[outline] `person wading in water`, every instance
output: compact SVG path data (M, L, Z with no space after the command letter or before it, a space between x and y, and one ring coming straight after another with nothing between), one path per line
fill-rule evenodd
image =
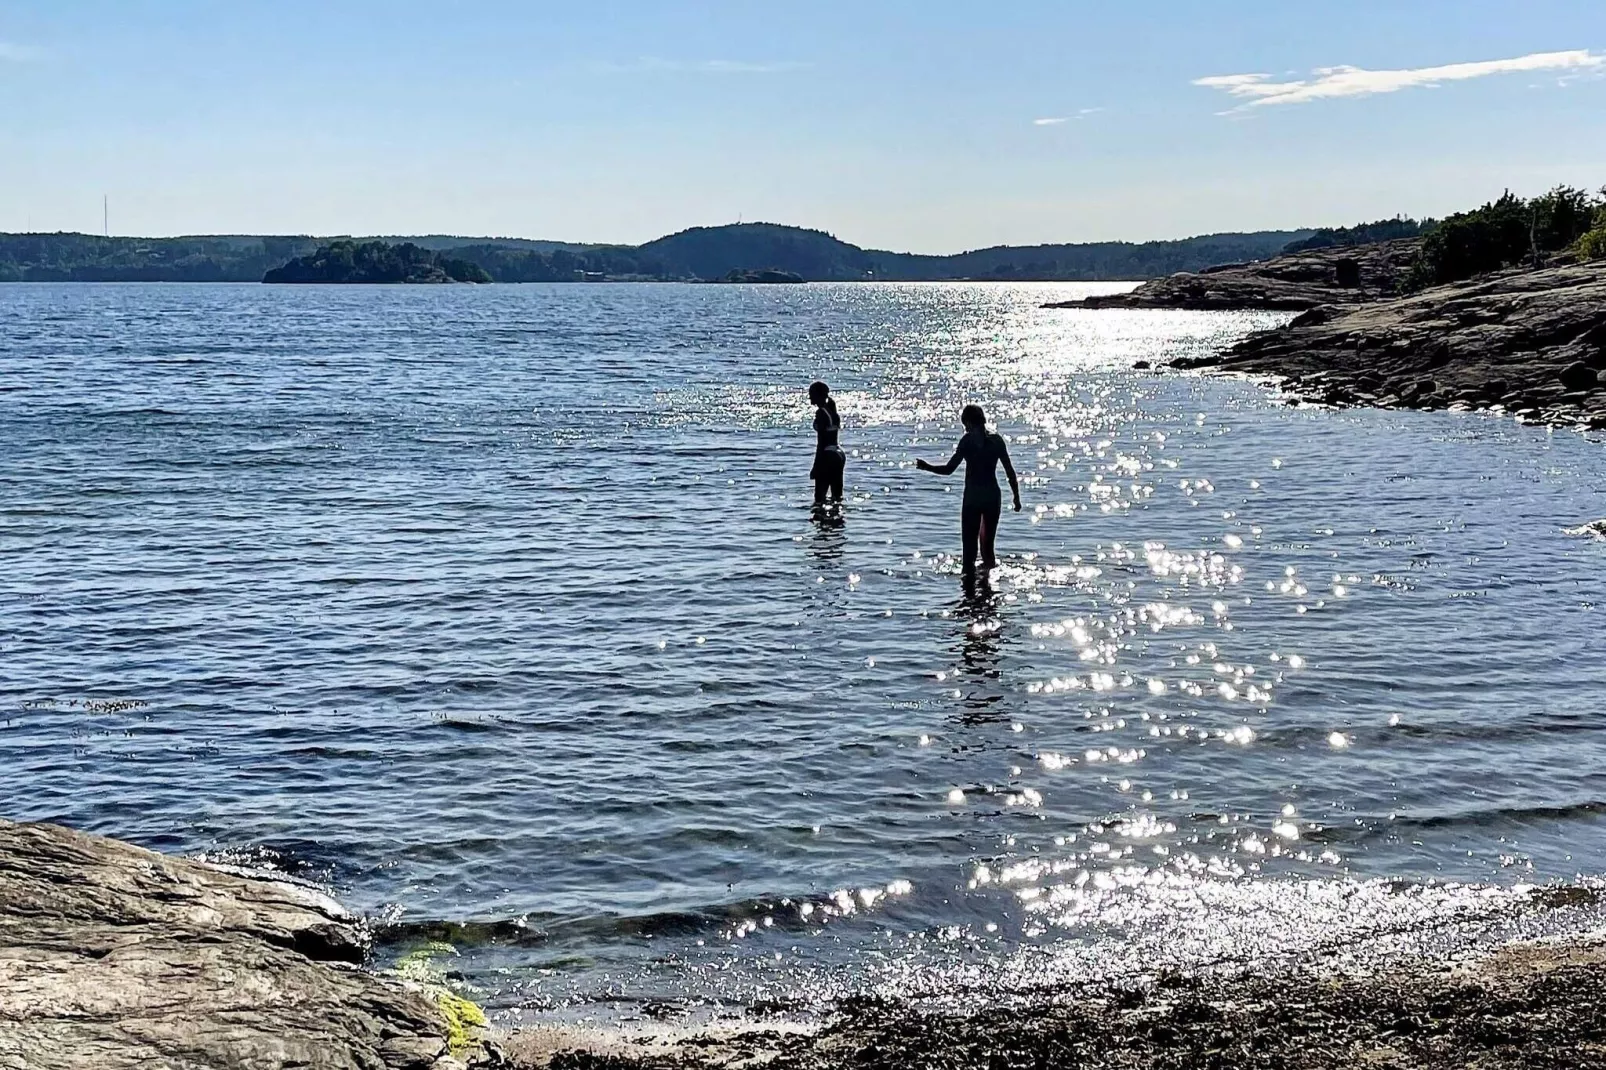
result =
M839 445L839 434L842 423L826 383L817 381L810 385L808 392L811 401L816 407L813 424L816 435L816 453L810 476L815 485L814 502L816 506L824 506L830 498L840 502L843 496L845 457Z
M1002 508L1001 493L996 477L996 468L1001 462L1010 483L1015 511L1021 511L1019 483L1002 436L987 431L984 412L979 406L972 404L964 407L960 416L965 431L948 463L938 466L921 459L916 462L918 469L944 475L952 474L963 460L966 466L965 486L962 507L963 572L967 575L975 575L975 562L979 543L984 571L996 567L995 539Z

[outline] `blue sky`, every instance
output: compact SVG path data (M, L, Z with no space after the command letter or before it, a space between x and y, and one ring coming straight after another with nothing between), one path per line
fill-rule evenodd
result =
M862 245L939 253L994 244L1172 237L1212 231L1338 224L1396 214L1439 214L1513 190L1606 184L1606 4L1598 0L1314 0L1117 3L947 2L714 3L299 0L11 0L0 7L0 230L101 229L101 195L108 194L113 233L464 233L635 243L691 225L760 219L819 227Z

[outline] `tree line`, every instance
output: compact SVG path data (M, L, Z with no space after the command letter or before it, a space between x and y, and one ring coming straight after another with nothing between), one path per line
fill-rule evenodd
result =
M345 240L330 243L305 256L294 258L282 266L265 272L262 281L266 283L448 283L452 282L487 283L494 279L483 267L464 259L424 249L411 243L360 242Z
M928 281L945 280L1052 281L1139 280L1228 263L1263 260L1282 253L1409 238L1423 242L1407 285L1419 288L1501 268L1544 263L1557 257L1606 258L1606 189L1594 195L1565 185L1539 197L1524 199L1508 193L1490 204L1440 220L1390 219L1334 229L1212 234L1170 241L1001 246L942 256L864 249L819 230L761 223L692 228L640 245L561 245L515 239L454 240L443 236L375 241L287 236L212 236L152 239L72 234L0 234L0 281L172 281L241 282L299 274L308 282L359 275L366 281L488 280L502 282L570 282L602 279L717 280L748 272L776 271L815 281Z
M1594 194L1570 186L1559 186L1546 194L1526 200L1507 191L1502 197L1477 209L1448 216L1428 231L1406 285L1415 289L1456 281L1492 271L1515 267L1541 267L1558 256L1589 260L1606 257L1606 187Z

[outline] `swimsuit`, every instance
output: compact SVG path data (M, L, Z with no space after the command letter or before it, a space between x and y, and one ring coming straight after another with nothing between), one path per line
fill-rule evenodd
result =
M818 435L817 449L809 477L816 482L816 502L824 502L827 490L840 500L842 493L846 458L837 441L841 423L839 418L834 418L828 410L822 406L817 409L813 423Z

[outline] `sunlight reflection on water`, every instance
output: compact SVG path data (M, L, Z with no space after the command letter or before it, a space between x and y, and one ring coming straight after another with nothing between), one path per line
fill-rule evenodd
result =
M265 291L247 287L0 287L5 452L0 458L1 758L13 775L9 816L57 819L162 847L274 865L313 879L396 926L398 942L446 930L494 1001L544 1006L616 995L747 996L991 985L1290 947L1522 899L1522 884L1606 872L1599 845L1602 546L1562 532L1606 513L1598 444L1482 416L1296 409L1253 384L1132 371L1131 364L1210 351L1277 315L1041 309L1040 303L1090 287L902 285L783 288L637 286ZM957 482L915 471L914 458L945 459L966 401L984 404L1021 468L1026 511L1001 523L1002 565L984 586L960 585ZM801 386L829 379L845 420L849 499L839 525L810 522L808 409Z

